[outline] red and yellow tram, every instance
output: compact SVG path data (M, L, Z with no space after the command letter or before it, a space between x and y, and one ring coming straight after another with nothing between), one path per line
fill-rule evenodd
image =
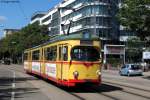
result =
M97 85L101 83L101 71L100 46L100 42L98 37L91 35L87 36L83 34L73 34L71 35L57 36L51 39L51 41L41 45L25 50L24 55L24 69L29 73L37 74L38 75L53 81L61 85L68 86L74 86L77 84L82 84L86 83L97 84Z

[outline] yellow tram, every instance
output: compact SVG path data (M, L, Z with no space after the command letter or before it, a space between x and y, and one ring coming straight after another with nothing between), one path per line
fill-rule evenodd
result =
M48 42L44 44L25 50L24 55L24 68L26 72L35 74L41 76L45 78L53 81L61 85L68 86L76 86L76 84L81 84L88 83L95 84L99 85L101 82L101 70L100 47L100 43L99 38L93 35L79 34L73 34L71 35L57 36L53 38Z

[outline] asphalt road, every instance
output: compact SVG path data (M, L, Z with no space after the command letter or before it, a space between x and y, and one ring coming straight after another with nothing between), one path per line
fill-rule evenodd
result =
M57 86L56 84L50 81L45 80L39 77L33 75L29 75L24 72L23 67L22 65L0 65L0 100L128 100L150 100L150 81L149 77L150 74L144 74L144 76L137 76L133 77L119 76L117 71L103 71L103 77L102 75L103 82L101 86L81 86L73 88L66 88Z
M31 76L23 76L23 77L16 71L8 68L6 68L11 66L6 66L0 65L0 100L49 100L49 98L42 93L39 88L37 88L30 83L29 82L29 81L40 80Z

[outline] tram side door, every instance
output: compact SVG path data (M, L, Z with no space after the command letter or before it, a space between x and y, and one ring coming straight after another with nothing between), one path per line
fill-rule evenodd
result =
M59 49L58 48L59 52L58 54L60 55L58 57L60 58L58 58L60 62L59 66L59 70L58 75L59 79L63 80L64 78L64 73L65 75L64 69L65 63L64 62L68 60L68 46L66 45L61 45L58 47Z

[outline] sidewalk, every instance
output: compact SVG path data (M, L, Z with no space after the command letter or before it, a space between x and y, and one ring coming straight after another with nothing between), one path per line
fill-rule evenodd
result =
M146 76L150 76L150 71L146 72L143 72L143 75Z
M119 70L108 70L102 69L102 73L109 73L114 74L118 74ZM146 71L148 72L143 72L143 76L149 76L150 78L150 71Z
M117 70L102 70L102 80L105 84L105 82L108 83L112 84L121 85L125 86L138 88L143 89L150 91L150 87L149 89L150 85L149 83L150 81L150 71L148 72L143 72L143 76L137 76L133 77L135 76L131 77L125 76L120 76L118 72L120 71Z
M118 70L108 70L102 69L102 73L109 73L114 74L118 74Z

